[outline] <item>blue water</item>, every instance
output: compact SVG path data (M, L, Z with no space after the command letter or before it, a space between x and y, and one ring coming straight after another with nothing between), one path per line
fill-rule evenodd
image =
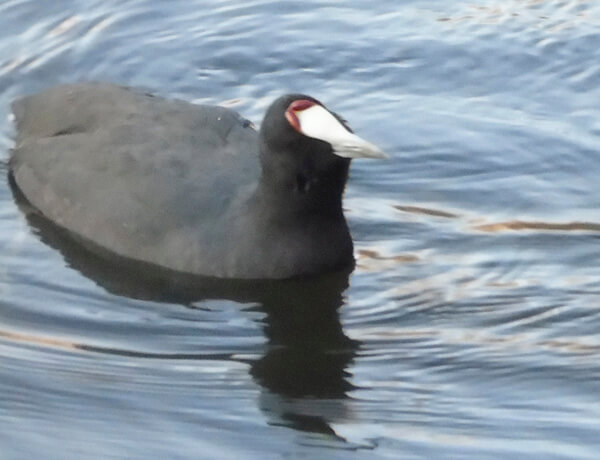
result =
M474 458L596 459L600 453L600 106L600 3L591 0L419 1L227 1L5 0L0 8L0 244L0 459L123 459L172 458L243 459L316 458L322 459ZM59 83L101 79L148 89L164 96L227 105L259 124L266 107L277 95L295 90L310 94L344 116L358 133L382 147L392 158L387 161L355 161L346 195L345 209L356 242L357 270L298 282L194 285L142 271L86 249L30 212L9 185L5 172L15 130L9 120L11 100Z

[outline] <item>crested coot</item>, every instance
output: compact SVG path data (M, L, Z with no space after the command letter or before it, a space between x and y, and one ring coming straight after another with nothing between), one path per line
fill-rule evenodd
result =
M284 95L271 103L258 133L250 122L228 108L165 99L140 91L101 82L59 86L16 101L13 105L17 128L16 145L10 158L10 171L20 191L43 216L79 237L119 255L182 272L226 278L284 278L319 273L349 266L354 262L352 241L342 209L342 197L352 157L384 157L378 148L353 134L345 121L314 98L299 94Z

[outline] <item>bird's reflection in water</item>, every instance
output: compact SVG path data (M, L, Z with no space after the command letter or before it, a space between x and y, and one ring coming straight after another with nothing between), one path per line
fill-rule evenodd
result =
M258 404L271 423L289 426L300 430L337 436L330 424L348 417L347 392L352 389L348 371L360 343L345 336L339 318L339 309L343 303L343 292L347 288L350 270L304 279L277 281L254 281L224 280L184 275L120 258L80 240L75 236L51 223L32 208L11 180L11 187L17 203L34 231L44 243L60 251L69 265L111 293L131 298L161 302L182 304L188 306L205 299L222 299L255 304L252 308L267 313L262 326L268 341L267 352L260 358L250 363L252 377L262 388Z

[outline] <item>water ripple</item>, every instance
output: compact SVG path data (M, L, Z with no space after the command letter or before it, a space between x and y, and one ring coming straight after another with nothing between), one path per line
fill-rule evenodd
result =
M597 107L600 69L600 7L591 0L565 0L421 2L311 0L300 5L269 0L185 2L66 0L60 3L13 0L0 3L0 119L8 120L11 99L62 82L104 79L199 103L223 103L259 123L270 100L288 90L313 94L346 117L354 129L381 146L392 158L384 162L354 162L344 204L355 241L356 271L317 279L252 285L190 280L153 272L84 249L20 203L5 179L0 181L0 441L4 459L39 458L55 451L72 458L190 458L201 452L211 458L401 458L594 458L599 449L597 383L600 379L599 244L600 111ZM14 130L8 121L0 127L0 176L5 177Z

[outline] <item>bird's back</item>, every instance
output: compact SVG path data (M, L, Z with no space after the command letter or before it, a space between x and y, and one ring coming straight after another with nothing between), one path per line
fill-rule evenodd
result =
M28 200L43 214L61 226L122 255L174 268L195 271L194 249L219 235L228 210L251 192L260 174L256 132L248 121L229 109L215 106L204 106L169 100L110 84L88 83L56 87L16 101L13 106L17 125L17 142L11 158L11 170L17 184ZM168 260L172 254L178 254L178 260Z

